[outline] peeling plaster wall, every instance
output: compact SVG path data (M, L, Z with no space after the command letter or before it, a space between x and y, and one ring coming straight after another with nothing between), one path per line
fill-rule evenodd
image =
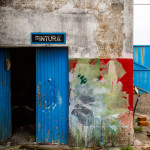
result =
M36 45L31 45L30 38L31 32L67 32L67 46L69 46L69 58L81 57L92 58L98 57L103 58L132 58L132 0L93 0L95 1L87 0L24 0L2 0L0 3L0 47L25 46L38 46Z
M133 144L133 88L132 83L133 71L133 61L130 59L70 59L70 64L69 68L70 72L69 75L70 79L70 100L69 117L70 129L69 127L70 135L70 146L81 146L90 147L94 145L97 146L122 146L130 144Z
M70 133L69 144L73 146L82 146L86 147L95 145L100 146L104 145L113 146L133 144L133 95L132 91L133 75L133 70L132 25L132 20L133 12L132 8L133 0L50 0L0 0L0 47L17 47L60 46L68 46L69 50L69 66L70 94L69 98L70 102L69 111L69 131ZM67 36L67 45L31 45L30 36L31 32L66 32Z

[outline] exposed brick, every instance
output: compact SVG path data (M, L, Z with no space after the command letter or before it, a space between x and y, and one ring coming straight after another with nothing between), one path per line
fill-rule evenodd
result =
M150 145L148 145L141 148L144 150L150 150Z
M147 121L139 121L138 124L140 126L148 126L149 124L149 122Z
M147 118L144 116L140 116L142 117L138 117L139 121L147 121Z

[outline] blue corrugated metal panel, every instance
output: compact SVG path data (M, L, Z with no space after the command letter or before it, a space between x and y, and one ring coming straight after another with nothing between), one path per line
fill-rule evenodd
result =
M0 49L0 142L3 142L8 139L11 135L11 104L10 94L11 92L11 86L10 75L11 75L10 71L7 71L6 68L6 58L9 58L9 50L5 49Z
M150 85L149 87L150 83L150 71L145 71L147 70L143 71L134 71L134 85L138 87L140 89L140 93L150 93Z
M141 45L143 46L137 45L139 46L134 46L133 51L134 67L133 65L134 69L134 86L137 86L139 89L139 93L150 93L150 85L149 87L150 83L150 46L146 45L146 46Z
M68 67L68 49L66 48L37 48L36 53L36 84L37 90L36 88L37 94L37 119L36 117L37 127L36 131L37 133L37 142L40 143L52 143L67 144L68 138L68 122L69 100L69 77L68 72L69 74Z
M148 68L150 68L150 46L134 46L133 51L133 58L134 62L140 65L144 66Z
M145 67L134 62L133 65L134 70L139 71L139 70L142 71L149 70L149 68Z

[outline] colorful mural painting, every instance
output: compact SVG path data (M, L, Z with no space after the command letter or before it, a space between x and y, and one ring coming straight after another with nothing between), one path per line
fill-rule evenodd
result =
M133 116L132 112L133 110L133 95L132 93L133 89L132 85L133 75L133 59L100 59L69 59L69 69L70 91L70 96L69 119L70 145L75 146L81 146L88 147L93 145L98 146L111 146L124 145L133 143L133 124L132 126Z

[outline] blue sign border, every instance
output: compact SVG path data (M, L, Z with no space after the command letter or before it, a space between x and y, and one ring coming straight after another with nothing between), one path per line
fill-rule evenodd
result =
M66 44L66 33L62 33L61 31L61 33L57 32L58 33L52 32L53 33L49 32L32 32L31 35L31 44ZM51 34L62 35L64 35L64 42L63 43L61 42L53 42L47 43L49 42L39 42L41 43L37 42L32 42L32 35L34 35L35 34L47 35Z

